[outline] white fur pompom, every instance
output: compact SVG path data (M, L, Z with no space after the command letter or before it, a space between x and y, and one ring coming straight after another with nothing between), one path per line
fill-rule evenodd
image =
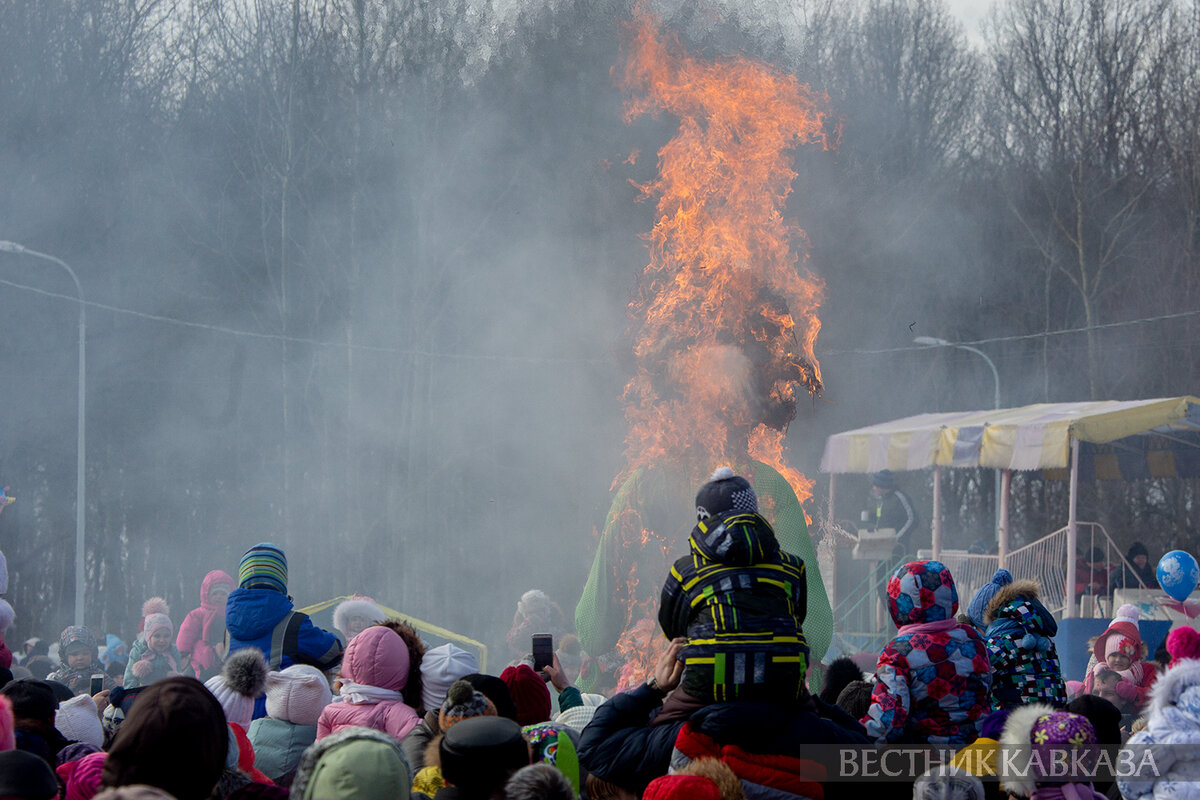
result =
M1140 611L1137 606L1130 604L1124 604L1117 609L1116 615L1112 622L1127 621L1133 623L1136 627L1140 618Z
M712 481L726 480L735 477L735 474L729 466L721 466L710 476L709 480Z

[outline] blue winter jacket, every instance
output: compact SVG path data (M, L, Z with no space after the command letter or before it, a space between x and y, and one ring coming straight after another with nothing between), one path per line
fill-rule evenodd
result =
M294 611L293 603L285 594L269 589L244 589L238 588L229 594L226 606L226 627L229 634L229 653L245 647L255 647L264 653L272 670L281 670L298 663L311 665L323 671L331 669L341 662L342 645L335 635L314 626L305 614ZM254 719L266 716L265 695L256 700Z

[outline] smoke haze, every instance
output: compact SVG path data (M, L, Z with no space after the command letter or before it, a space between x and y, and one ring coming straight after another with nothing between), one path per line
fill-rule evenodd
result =
M614 74L632 2L299 2L175 2L140 1L133 19L113 0L0 3L0 237L67 261L79 275L87 305L88 624L128 634L146 596L167 596L176 622L197 602L200 579L211 568L233 572L244 549L264 539L286 548L297 605L356 592L499 648L521 592L542 587L571 617L623 459L622 390L633 369L627 309L645 264L654 204L637 200L676 121L663 115L625 124ZM826 94L843 127L838 150L800 147L789 213L807 234L808 267L827 283L818 348L826 394L802 403L788 436L791 464L812 476L827 434L918 412L989 407L992 375L976 355L911 346L921 334L961 342L1054 331L1198 308L1196 202L1176 192L1196 117L1195 31L1163 11L1144 24L1175 38L1163 87L1122 87L1125 118L1052 135L1051 159L1007 92L1022 31L1002 7L986 42L971 40L945 4L926 0L896 3L670 2L650 6L694 53L713 60L736 54L766 60ZM54 262L0 251L0 335L4 344L0 478L18 500L0 516L18 636L54 636L71 618L73 594L77 306L71 281ZM1164 396L1194 391L1195 318L1095 333L982 344L998 364L1006 405L1055 400ZM1137 116L1164 145L1086 166L1097 229L1129 207L1113 198L1137 196L1136 213L1120 216L1124 239L1081 244L1090 290L1081 292L1060 224L1071 211L1046 205L1097 141ZM951 479L947 513L962 544L987 529L990 473ZM1164 540L1188 535L1187 488L1159 509L1084 502L1126 529L1161 518ZM1058 489L1032 481L1014 518L1032 537L1053 529ZM713 354L731 388L744 382L744 355ZM1171 118L1149 120L1141 96L1173 97ZM927 504L926 476L907 475L905 489ZM839 515L857 517L857 488L850 481ZM1139 173L1157 176L1152 188L1128 185ZM823 514L821 484L808 513Z

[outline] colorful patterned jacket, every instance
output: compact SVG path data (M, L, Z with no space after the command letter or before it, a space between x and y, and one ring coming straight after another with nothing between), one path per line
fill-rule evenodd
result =
M1060 708L1067 703L1066 691L1055 646L1051 638L1057 634L1057 624L1052 615L1040 602L1037 582L1029 580L1020 580L1002 587L987 604L984 617L987 627L984 636L993 673L991 708L995 709L1008 708L1040 701Z
M915 561L900 567L887 583L888 607L899 634L884 647L876 666L877 681L868 711L862 722L871 738L878 743L925 743L950 747L962 747L978 738L981 718L987 714L992 677L985 643L973 627L954 621L958 606L957 592L950 571L939 561Z
M807 664L808 649L801 629L806 610L807 588L804 561L781 550L769 522L759 514L732 511L698 522L689 540L691 554L676 561L662 589L658 620L667 638L686 637L689 642L682 652L684 667L681 689L690 696L712 702L736 700L783 700L799 698Z

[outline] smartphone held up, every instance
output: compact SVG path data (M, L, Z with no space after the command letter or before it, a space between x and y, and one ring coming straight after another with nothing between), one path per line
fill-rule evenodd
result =
M553 665L553 636L550 634L541 633L532 635L531 650L533 658L533 670L541 676L543 668Z

